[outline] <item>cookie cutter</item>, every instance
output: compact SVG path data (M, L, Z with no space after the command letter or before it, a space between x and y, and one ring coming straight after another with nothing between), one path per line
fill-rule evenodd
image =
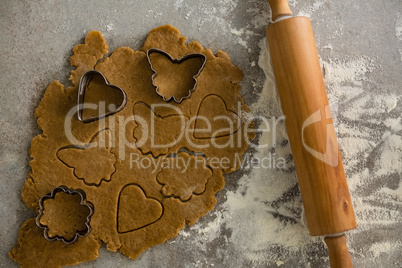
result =
M77 113L78 117L78 120L84 123L90 123L101 119L119 112L124 108L127 102L127 96L124 90L117 86L109 83L106 78L101 72L94 70L90 70L83 74L81 78L79 83L78 94L78 109ZM103 78L107 86L114 88L122 92L123 96L123 100L122 104L113 111L109 111L103 114L84 119L83 117L84 101L86 89L93 77L98 75Z
M86 201L86 195L84 191L79 189L76 190L70 189L63 185L64 186L59 186L53 189L51 193L48 194L41 197L39 201L39 207L40 207L38 216L36 218L36 224L39 228L43 229L43 237L49 241L60 240L67 244L71 244L75 242L79 237L83 237L89 234L91 230L90 219L93 214L94 210L92 206ZM80 205L86 206L89 210L89 214L86 218L85 224L87 228L82 231L77 231L74 237L70 240L65 238L66 237L56 235L55 237L50 237L48 233L49 229L47 225L43 225L40 220L43 215L44 207L44 201L48 199L54 199L55 195L60 192L71 194L78 194L80 197Z
M207 59L206 55L199 53L193 53L187 54L182 57L178 59L174 58L168 53L160 49L154 48L152 48L147 50L147 57L149 64L151 68L154 73L151 78L152 79L152 83L155 87L156 89L156 93L163 98L164 101L168 102L172 100L173 99L176 103L180 103L184 100L189 98L192 92L196 89L198 76L200 75L205 66ZM181 97L178 101L175 96L173 96L168 99L167 99L159 92L159 88L154 82L155 77L157 76L157 72L153 67L151 62L150 55L153 53L158 53L164 56L169 59L172 63L177 64L179 64L190 58L202 58L203 62L198 72L193 77L194 81L195 81L194 85L189 91L187 96Z

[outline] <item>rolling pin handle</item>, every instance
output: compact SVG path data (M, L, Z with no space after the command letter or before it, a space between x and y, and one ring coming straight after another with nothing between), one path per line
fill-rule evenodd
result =
M335 236L328 236L324 238L324 240L327 245L329 251L329 255L330 263L331 268L352 268L353 266L347 247L346 238L346 234L341 234L343 235Z
M272 11L272 21L274 21L274 22L282 17L287 16L292 16L293 14L289 6L288 1L289 0L268 0L269 3Z

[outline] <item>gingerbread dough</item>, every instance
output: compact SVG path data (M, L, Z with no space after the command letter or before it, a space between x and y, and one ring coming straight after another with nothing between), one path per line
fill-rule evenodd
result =
M70 62L76 69L70 73L73 86L66 88L57 81L51 82L35 112L37 122L43 133L33 138L31 145L31 171L22 190L22 197L27 207L38 211L38 203L41 197L49 193L56 187L63 185L71 189L79 189L85 192L87 201L93 205L93 214L90 219L91 230L87 236L79 237L75 243L67 244L62 241L48 241L43 236L43 230L36 226L34 219L28 219L20 229L18 241L8 255L23 267L60 267L96 259L102 242L106 243L108 250L120 252L133 259L146 249L176 236L186 224L191 225L215 206L216 200L214 195L225 186L223 174L237 169L252 136L246 130L250 123L242 115L242 111L248 111L239 92L242 72L232 64L229 55L219 50L216 55L196 42L185 44L185 38L172 26L162 26L150 31L143 47L138 52L126 47L117 48L109 57L102 59L109 48L100 32L92 31L86 36L85 43L75 46ZM197 79L196 87L189 97L180 103L164 101L156 92L151 78L154 73L149 64L146 51L152 48L163 50L177 60L190 53L200 53L205 55L207 60ZM127 103L122 111L91 123L78 122L76 111L79 78L86 72L94 69L102 73L110 84L121 88L127 95ZM180 76L189 85L200 64L196 61L188 68L170 67L174 63L163 60L158 65L158 83L166 97L186 95L180 84ZM106 84L95 80L88 88L85 103L95 103L84 114L101 113L120 105L121 97L118 92L108 89ZM57 226L65 209L58 209L57 198L48 209L44 221L54 227L52 235L60 235L61 230L80 229L76 227ZM188 60L182 67L192 63ZM170 72L176 68L180 73Z

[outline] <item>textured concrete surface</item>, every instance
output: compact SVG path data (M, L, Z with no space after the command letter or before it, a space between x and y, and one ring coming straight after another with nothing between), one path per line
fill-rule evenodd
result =
M0 7L0 161L1 223L0 267L17 267L6 255L16 241L19 226L35 213L26 208L20 197L20 190L29 171L29 141L39 133L34 117L34 110L44 93L46 87L52 80L59 80L67 86L70 69L69 60L73 46L81 42L89 30L100 30L104 35L112 52L116 47L127 46L138 49L151 29L164 24L172 24L191 40L196 40L215 51L221 48L230 54L234 63L245 72L242 94L250 106L260 97L265 76L257 63L261 49L259 45L264 36L270 15L267 1L216 0L194 1L173 0L165 1L63 1L59 0L21 1L0 0ZM400 187L401 171L402 42L402 1L358 1L290 0L294 14L306 15L311 18L321 59L330 72L327 83L329 98L336 117L341 149L345 159L345 169L350 183L353 202L358 207L357 220L362 229L352 231L349 246L356 267L401 267L402 200ZM99 259L80 267L215 267L328 267L327 253L319 240L311 250L300 246L298 251L288 251L280 242L275 246L260 249L261 258L247 258L230 234L237 231L221 225L217 237L205 240L209 230L204 226L219 226L216 212L210 212L193 227L188 227L178 237L148 250L135 260L131 260L118 253L111 253L102 248ZM237 191L243 170L227 176L227 187L217 195L217 211L224 211L227 195ZM251 223L246 228L260 228L255 224ZM295 222L301 221L300 215L296 213Z

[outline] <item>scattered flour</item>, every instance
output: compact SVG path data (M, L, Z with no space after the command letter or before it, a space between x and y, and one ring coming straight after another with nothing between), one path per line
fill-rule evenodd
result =
M314 1L313 5L309 6L305 9L298 12L297 16L302 16L311 17L311 15L317 11L317 10L321 8L321 6L327 2L329 1L327 0L318 0Z
M215 35L219 36L223 32L228 32L229 27L227 20L224 16L231 14L238 5L238 1L232 0L216 0L213 4L204 2L194 2L188 3L188 1L176 0L173 4L174 8L182 13L185 13L184 19L188 20L191 15L192 24L200 30L204 27L208 27L208 30L211 35Z
M388 253L396 250L397 246L395 243L385 242L379 242L372 244L369 249L370 254L371 253L374 258L378 258L380 255L384 253Z
M396 18L396 23L395 30L396 34L395 34L397 38L401 41L402 41L402 14L398 12ZM401 57L401 62L402 60L402 43L399 48L399 53Z
M114 29L114 25L115 24L111 23L107 25L106 26L106 31L109 32L113 30Z
M359 58L351 59L347 61L336 60L332 60L329 62L323 62L323 66L325 70L325 77L327 84L338 84L348 82L361 81L365 79L366 74L374 69L373 65L373 61L365 57L361 57Z
M284 264L284 262L279 260L275 262L277 263L276 264L278 267Z
M363 82L369 73L375 71L372 60L364 57L346 60L335 60L323 63L326 71L325 79L329 99L336 103L338 112L338 137L359 228L349 232L348 243L352 245L363 234L381 228L394 228L399 225L402 219L402 194L400 182L402 171L402 162L401 113L390 114L396 109L401 97L393 94L367 92ZM296 185L297 179L290 160L285 169L275 169L253 168L250 173L241 177L236 190L227 192L227 199L214 214L217 218L204 226L196 225L190 229L196 231L202 238L201 246L205 251L208 243L221 236L224 230L230 230L231 235L224 236L225 242L234 247L239 259L244 259L257 264L267 264L280 266L296 256L308 267L313 253L319 251L323 244L320 238L310 236L304 222L300 194ZM264 70L266 77L262 91L258 99L251 107L253 114L278 118L282 115L267 45L264 37L261 42L261 52L258 64ZM261 158L273 150L282 158L290 154L290 145L281 146L283 140L287 140L286 130L282 120L277 125L275 132L265 132L259 138L259 144L271 144L270 148L255 149L254 157ZM394 241L385 241L373 242L366 251L349 246L352 253L369 258L377 258L382 254L392 254L397 249L402 247L402 241L396 236ZM394 176L400 180L392 189L381 179ZM369 157L374 157L374 166L365 166ZM242 35L244 28L232 33Z
M319 251L321 256L326 256L325 249L321 238L310 236L305 223L302 204L283 120L272 68L270 64L270 54L264 37L254 31L266 26L271 14L251 6L247 11L254 19L240 28L229 25L220 18L221 12L233 12L238 2L227 0L217 2L216 8L202 8L203 15L198 22L199 26L208 21L216 21L216 31L224 29L229 30L240 44L246 49L250 48L256 37L260 38L261 51L258 64L265 74L265 82L257 100L250 107L254 115L264 116L275 123L276 129L263 133L258 137L259 144L269 145L264 148L256 148L252 155L257 158L262 158L273 152L276 158L282 157L287 160L285 168L253 168L238 180L238 189L226 192L226 201L210 214L214 218L206 223L198 223L188 229L180 231L183 238L191 237L201 250L207 252L210 243L219 239L235 252L238 263L250 263L272 267L286 265L298 261L306 267L314 266L314 259ZM323 70L329 101L338 135L338 139L358 224L358 228L348 233L349 250L361 259L369 258L373 261L384 254L394 254L402 249L402 242L400 238L400 223L402 219L402 190L401 186L402 164L402 130L400 104L402 99L400 95L368 88L370 74L376 71L375 60L360 56L353 58L322 61ZM395 237L384 241L380 238L364 239L373 242L360 248L354 248L363 236L376 236L382 229L393 230ZM297 14L309 17L330 1L316 0L313 4L303 9ZM399 12L396 24L396 35L402 42L402 18ZM186 1L179 0L174 4L177 9L184 7ZM290 1L291 6L298 5L298 0ZM331 43L324 47L332 50ZM254 88L259 86L252 81ZM262 121L260 128L265 128Z

